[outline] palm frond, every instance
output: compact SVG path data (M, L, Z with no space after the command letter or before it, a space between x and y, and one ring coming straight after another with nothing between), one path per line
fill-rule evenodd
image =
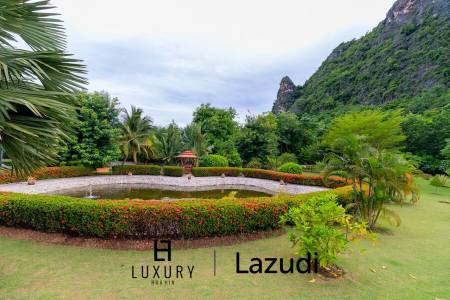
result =
M54 8L47 0L41 1L19 0L2 0L0 3L0 44L12 45L11 43L16 42L15 35L19 36L34 50L63 50L66 46L64 29L60 21L55 17L59 14L48 11Z
M384 207L381 210L381 212L380 217L384 219L390 223L392 225L397 227L401 225L401 219L399 215L394 211Z
M19 173L27 173L38 167L54 162L57 157L57 149L59 141L66 138L75 117L75 100L74 93L82 88L86 81L83 77L86 71L80 60L73 59L70 54L64 53L65 41L64 31L60 21L55 18L55 13L49 11L52 7L48 1L8 0L0 0L0 146L12 160L15 171ZM17 36L26 42L32 50L23 50L15 48Z

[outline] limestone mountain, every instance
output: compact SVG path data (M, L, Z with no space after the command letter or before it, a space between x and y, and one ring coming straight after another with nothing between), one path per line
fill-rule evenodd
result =
M339 109L349 106L376 106L408 101L429 92L438 90L442 100L439 105L450 103L448 90L450 83L450 0L398 0L388 12L386 18L370 32L361 38L340 44L328 57L314 74L301 86L297 86L292 91L291 80L287 77L283 78L273 109L274 113L290 110L296 112L315 113ZM284 90L285 85L290 87Z
M279 89L277 94L277 98L274 103L272 110L275 114L276 113L286 112L289 107L293 104L294 100L293 93L296 87L294 83L292 81L288 76L284 76L281 81Z

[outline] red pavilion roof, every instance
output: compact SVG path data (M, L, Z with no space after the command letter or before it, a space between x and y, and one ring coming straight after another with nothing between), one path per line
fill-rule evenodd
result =
M176 157L178 158L197 158L197 156L191 151L185 151L183 152Z

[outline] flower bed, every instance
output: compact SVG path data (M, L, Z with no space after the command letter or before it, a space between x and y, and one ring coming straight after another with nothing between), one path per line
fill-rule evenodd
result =
M329 177L325 182L323 176L314 176L299 174L292 174L261 169L241 168L203 168L193 168L192 172L194 176L219 176L224 173L227 176L237 176L242 173L245 177L265 179L278 181L282 180L287 183L315 186L324 186L332 188L341 187L350 184L344 178L336 177Z
M0 224L33 229L48 232L61 232L83 236L91 236L111 238L153 238L158 237L191 238L210 236L217 236L271 229L279 227L279 217L291 207L300 204L309 197L330 192L322 191L313 193L290 196L267 197L239 199L204 200L176 201L166 202L162 201L116 200L95 200L81 199L63 196L37 195L29 195L13 193L0 193ZM347 190L334 190L342 199L347 197Z
M115 166L111 169L113 174L126 175L130 173L137 175L161 175L161 166L155 165L123 165L119 166Z
M65 166L61 167L45 167L37 170L29 175L37 179L47 179L64 178L71 177L88 176L95 175L93 169L85 167L71 166ZM13 174L12 176L10 172L0 172L0 184L23 181L27 179L27 176L20 176Z

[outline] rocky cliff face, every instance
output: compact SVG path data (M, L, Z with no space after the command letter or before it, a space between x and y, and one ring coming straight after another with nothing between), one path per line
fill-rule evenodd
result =
M332 110L337 110L346 105L362 105L375 106L384 105L397 99L410 99L432 89L437 89L447 90L450 86L450 0L398 0L386 14L386 18L370 32L361 38L340 44L329 56L315 73L306 81L304 85L286 89L290 81L288 77L283 78L278 95L273 107L273 112L291 111L305 113L320 113ZM289 90L295 90L295 92L285 92Z
M388 25L402 25L407 24L411 22L421 23L427 13L431 13L435 18L439 14L449 14L450 1L446 0L398 0L388 12L385 19L381 24Z
M281 79L279 90L278 89L277 98L274 103L272 110L272 112L276 114L287 111L294 101L294 99L292 95L296 87L292 80L287 76L286 76Z

